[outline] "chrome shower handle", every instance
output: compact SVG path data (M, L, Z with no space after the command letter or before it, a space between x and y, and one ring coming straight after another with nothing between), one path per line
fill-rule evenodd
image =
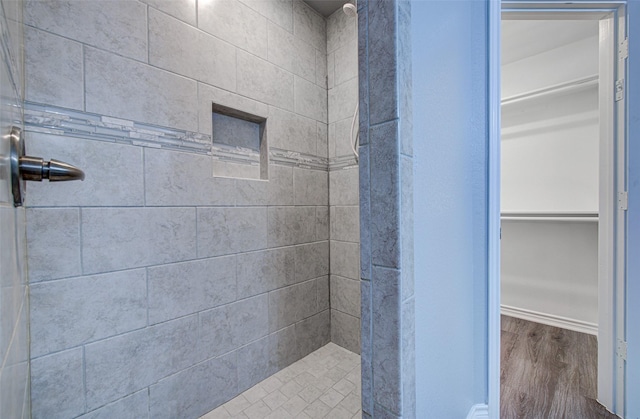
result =
M61 181L80 180L84 180L85 176L84 172L80 169L69 164L53 159L50 161L45 161L40 157L23 156L19 158L19 171L23 180L40 181L47 179L52 182Z

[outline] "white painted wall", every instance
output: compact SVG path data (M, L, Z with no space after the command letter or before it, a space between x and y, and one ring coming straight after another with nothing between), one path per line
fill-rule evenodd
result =
M503 106L501 156L501 212L506 213L598 213L598 160L599 138L597 84L568 92L548 95ZM598 233L597 222L539 221L516 221L503 219L501 249L501 303L514 309L537 313L550 321L558 317L567 318L570 323L590 325L595 328L597 320L598 262L597 244ZM597 22L593 22L593 36L534 55L502 66L502 97L506 98L598 74L598 53ZM583 31L584 22L579 22Z

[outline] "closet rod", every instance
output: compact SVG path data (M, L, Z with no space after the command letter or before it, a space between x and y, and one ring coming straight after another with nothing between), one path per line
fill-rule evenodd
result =
M508 97L501 100L501 105L508 105L547 95L586 88L598 84L599 75L590 76L559 84Z

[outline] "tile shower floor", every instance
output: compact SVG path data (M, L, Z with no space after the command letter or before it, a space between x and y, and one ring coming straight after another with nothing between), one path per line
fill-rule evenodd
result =
M201 417L200 419L246 418L251 419L281 419L294 418L298 419L317 418L344 419L361 418L361 381L360 356L332 343L330 343L261 382L223 405Z

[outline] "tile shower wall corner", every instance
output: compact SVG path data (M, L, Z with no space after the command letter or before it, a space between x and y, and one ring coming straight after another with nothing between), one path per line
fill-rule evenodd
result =
M208 412L259 381L330 341L329 185L327 140L326 21L301 1L229 0L212 4L190 0L171 2L157 0L94 2L29 0L25 3L28 65L26 87L30 116L27 133L27 149L37 155L65 160L86 170L85 182L28 185L28 240L32 306L28 309L33 319L32 362L33 417L156 417L193 418ZM214 103L267 119L268 146L284 157L269 165L269 181L213 177L211 108ZM58 111L55 122L41 112L44 108ZM45 235L61 245L53 247L37 239Z

